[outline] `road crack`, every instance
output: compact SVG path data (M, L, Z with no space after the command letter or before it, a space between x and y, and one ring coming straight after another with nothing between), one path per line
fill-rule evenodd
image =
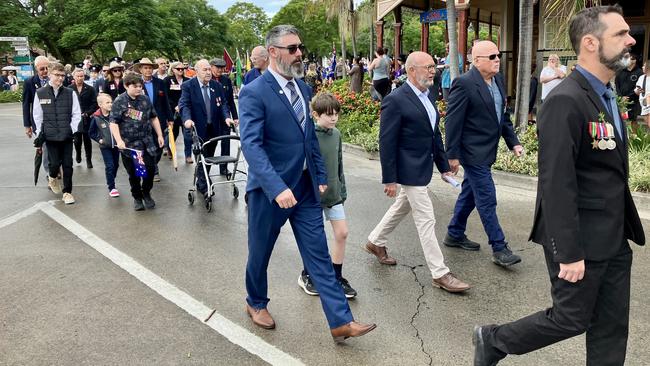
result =
M426 351L424 347L424 341L420 335L419 330L415 324L415 321L420 312L420 308L422 304L421 300L424 296L425 292L424 293L425 285L419 279L415 270L419 267L424 267L423 264L412 266L400 263L399 265L404 267L409 268L414 277L415 281L420 287L420 292L416 300L417 305L414 313L411 318L410 325L415 331L415 336L420 342L421 352L427 356L429 360L428 365L432 366L433 362L432 356Z

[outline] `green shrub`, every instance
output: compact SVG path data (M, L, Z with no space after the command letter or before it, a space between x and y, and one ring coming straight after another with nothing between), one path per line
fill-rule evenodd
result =
M519 136L521 144L524 148L524 155L520 157L516 157L507 147L502 138L500 141L495 164L493 165L494 169L500 170L513 173L529 175L534 176L538 176L538 164L537 159L539 146L538 143L536 130L535 126L531 126L526 129L525 133Z
M646 148L645 150L630 150L629 155L629 174L630 172L629 183L630 189L634 191L650 192L650 148Z
M650 150L650 132L647 131L645 127L641 126L637 126L635 129L628 125L628 145L630 151L646 151Z
M20 89L16 91L0 91L0 103L4 103L21 102L22 92Z
M349 142L353 144L361 146L365 151L370 152L379 152L379 124L374 124L371 128L369 132L362 132L353 136Z

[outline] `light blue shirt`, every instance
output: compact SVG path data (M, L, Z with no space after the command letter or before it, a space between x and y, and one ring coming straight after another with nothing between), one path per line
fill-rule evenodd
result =
M429 98L429 90L422 91L413 84L408 79L406 83L411 87L411 88L425 108L429 117L429 121L435 134L435 127L437 115L435 108L431 102Z
M151 80L149 81L144 81L144 87L145 87L150 100L153 105L154 101L154 97L153 84Z
M616 104L616 99L606 100L606 94L608 90L612 93L614 93L612 89L610 84L605 84L592 74L579 65L576 65L576 70L582 74L587 80L593 89L595 93L599 96L602 103L608 110L614 119L614 124L620 137L622 136L622 132L621 128L622 124L620 118L620 114L618 110L618 106Z
M486 83L491 94L494 102L496 113L497 119L500 125L503 113L503 97L502 97L498 86L494 77L493 77L490 84Z

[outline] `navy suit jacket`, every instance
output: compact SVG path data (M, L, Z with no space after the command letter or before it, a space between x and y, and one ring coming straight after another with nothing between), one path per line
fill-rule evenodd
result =
M433 93L429 93L429 99L433 105L436 112L435 131L431 124L426 109L418 97L409 85L404 84L389 94L383 99L381 107L379 145L382 170L382 183L396 183L413 186L425 186L430 183L433 172L434 161L439 172L448 172L449 168L439 127L440 116L435 105L435 97Z
M238 119L237 109L234 98L234 93L233 86L232 82L228 76L222 75L219 80L215 79L220 86L221 86L226 99L231 116L232 119Z
M242 89L239 95L241 144L243 152L249 165L247 191L261 188L269 200L273 201L275 197L288 188L293 190L298 184L303 173L303 165L305 158L316 199L321 200L318 185L327 185L327 173L321 154L312 119L307 113L304 133L286 95L270 71L266 72ZM306 103L311 101L311 89L302 80L296 80L298 86Z
M181 85L181 96L178 104L183 123L190 119L194 122L197 133L203 140L218 136L220 124L229 118L229 110L223 94L222 90L214 80L210 80L209 85L210 90L211 118L213 126L213 131L217 134L208 136L208 126L207 113L199 80L195 77L185 82Z
M154 76L151 81L152 81L153 90L154 96L149 96L146 88L143 83L143 91L150 99L158 117L161 129L165 129L167 121L174 121L173 114L170 110L167 91L164 81Z
M36 90L45 85L41 85L40 77L37 75L25 81L23 88L22 100L23 122L24 127L34 127L32 112L32 107Z
M477 69L473 67L470 71L460 76L453 81L448 98L447 112L445 124L447 155L448 159L459 159L462 165L479 166L490 166L495 162L499 140L502 135L509 149L511 149L520 143L505 112L506 97L502 75L496 74L495 79L503 100L501 107L503 113L500 122L497 118L494 102L487 84Z

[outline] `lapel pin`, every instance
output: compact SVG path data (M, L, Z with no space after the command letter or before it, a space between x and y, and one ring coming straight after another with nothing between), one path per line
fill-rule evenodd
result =
M282 90L281 91L280 89L279 94L284 94Z

